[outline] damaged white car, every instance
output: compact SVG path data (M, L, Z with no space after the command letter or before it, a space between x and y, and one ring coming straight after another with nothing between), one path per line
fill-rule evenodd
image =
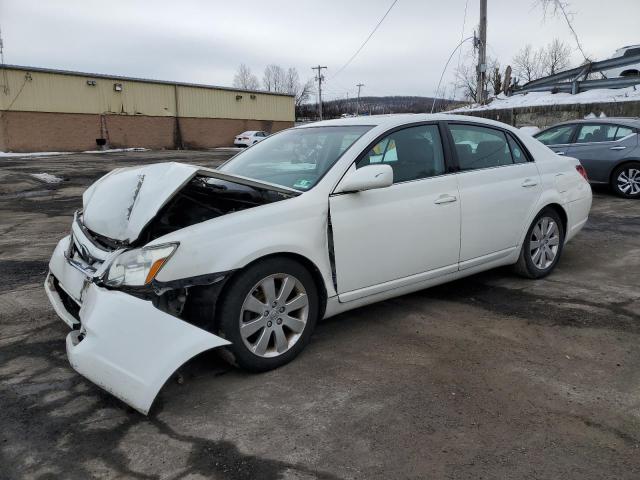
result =
M576 159L559 157L538 141L504 124L476 118L441 115L398 115L353 118L322 122L281 132L237 155L217 170L172 163L117 169L98 180L83 194L83 206L74 216L70 235L62 239L53 253L44 289L59 316L73 329L66 338L69 361L77 371L146 415L163 384L185 361L206 350L224 347L238 366L260 372L282 365L297 356L308 342L318 320L363 305L435 285L498 266L513 264L519 273L530 278L544 277L556 266L565 243L585 225L591 204L591 190Z

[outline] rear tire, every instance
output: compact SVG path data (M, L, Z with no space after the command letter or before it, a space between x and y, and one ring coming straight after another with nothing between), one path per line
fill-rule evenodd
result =
M625 198L636 199L640 198L640 162L632 162L620 166L614 170L611 179L611 189L619 196Z
M224 355L226 359L246 370L257 372L267 371L284 365L297 356L307 344L314 330L319 315L319 297L313 277L306 268L292 259L274 257L257 263L238 273L225 288L218 312L220 334L232 343L226 349L229 355Z
M565 234L561 218L553 208L545 208L536 216L528 230L517 262L513 268L517 274L526 278L537 279L547 276L556 267L562 252Z

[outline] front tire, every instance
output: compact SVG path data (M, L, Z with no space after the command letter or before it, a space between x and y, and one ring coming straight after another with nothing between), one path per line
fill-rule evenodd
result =
M219 311L219 332L232 344L226 348L234 363L240 367L250 371L261 372L279 367L289 362L301 352L309 341L317 321L319 309L319 298L313 277L301 264L288 258L271 258L252 265L235 276L225 289Z
M557 212L551 208L545 208L535 218L527 232L518 261L515 266L516 273L526 278L537 279L548 276L558 263L563 247L565 235L562 221Z
M634 162L619 166L619 167L614 170L611 181L611 187L616 194L624 198L629 198L636 199L640 198L640 163Z

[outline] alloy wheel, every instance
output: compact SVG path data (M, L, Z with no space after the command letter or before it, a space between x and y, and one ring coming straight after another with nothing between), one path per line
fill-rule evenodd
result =
M239 318L240 326L240 334L245 345L251 352L260 357L275 357L281 355L290 349L300 338L306 326L309 315L309 300L303 284L295 277L289 274L273 274L256 283L244 300Z
M640 169L630 167L625 169L621 171L617 178L617 186L620 191L625 194L630 195L636 195L640 194Z
M543 216L537 222L531 233L529 245L531 259L534 265L540 270L544 270L552 265L558 253L560 242L560 232L556 222L552 217Z

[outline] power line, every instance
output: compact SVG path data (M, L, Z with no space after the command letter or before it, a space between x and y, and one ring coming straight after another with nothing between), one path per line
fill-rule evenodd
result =
M334 78L342 72L356 57L364 47L371 38L376 31L378 29L398 0L394 0L384 15L377 24L366 39L362 44L352 56L331 78Z
M462 42L464 38L466 23L467 13L469 0L466 0L464 11L463 21L462 26L460 40ZM461 60L462 52L461 48L458 53L458 58L456 70L459 71L460 69ZM456 80L454 83L454 93L453 95L455 99L457 93L458 83Z
M443 69L433 100L431 111L433 113L441 83L447 68L452 58L456 52L462 45L462 44L466 42L474 39L476 37L468 37L460 42L458 44L455 48L451 53Z

